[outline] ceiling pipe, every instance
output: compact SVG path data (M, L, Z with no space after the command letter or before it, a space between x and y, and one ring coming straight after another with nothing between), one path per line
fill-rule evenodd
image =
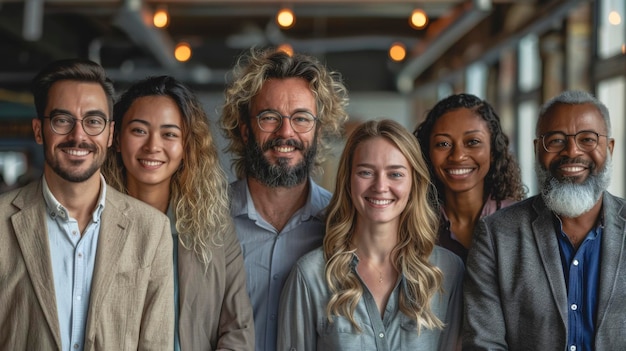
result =
M44 0L25 0L24 7L23 30L22 35L25 41L37 41L41 38L42 34L43 20L44 4Z
M149 51L161 66L168 69L176 69L181 66L174 56L174 40L168 35L166 31L157 29L152 26L152 15L148 9L144 6L140 0L124 0L123 5L119 10L114 19L113 24L117 26L126 33L131 40L137 45Z
M417 77L429 67L465 34L474 27L490 13L492 9L492 4L491 0L474 0L464 4L449 16L442 17L431 24L430 28L437 28L433 33L429 33L424 42L420 43L419 47L412 60L405 64L398 74L396 80L396 86L398 91L402 93L407 94L414 90L414 83Z

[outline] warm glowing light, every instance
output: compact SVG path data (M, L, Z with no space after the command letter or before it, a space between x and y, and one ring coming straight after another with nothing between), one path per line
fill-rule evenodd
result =
M162 8L159 8L154 14L153 19L153 23L155 27L159 28L163 28L169 25L169 15L166 9Z
M608 19L609 23L616 26L620 24L621 22L621 17L618 11L611 11L609 14Z
M626 44L622 44L621 48L622 54L626 54Z
M295 23L295 16L292 10L287 8L282 8L278 13L276 17L276 21L281 28L291 28Z
M425 12L421 9L415 9L412 13L409 22L412 27L416 29L422 29L426 26L428 22L428 18Z
M389 56L393 61L398 62L399 62L405 59L406 55L406 50L405 46L401 43L393 43L389 50Z
M185 42L181 42L176 46L174 54L176 59L180 62L184 62L188 61L191 57L192 56L192 52L191 48L189 44Z
M290 56L293 56L294 51L292 46L286 43L282 43L284 44L279 45L277 49L277 51L281 51L285 53Z

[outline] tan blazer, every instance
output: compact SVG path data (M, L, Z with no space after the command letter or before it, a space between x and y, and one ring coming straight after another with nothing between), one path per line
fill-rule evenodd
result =
M205 268L193 252L178 244L179 304L180 305L179 330L180 342L182 351L222 350L254 351L254 329L253 312L246 286L246 277L241 248L233 227L231 231L225 232L223 245L216 248L212 246L212 259L205 272Z
M108 186L99 237L86 326L84 350L172 350L174 325L173 292L172 243L169 222L166 216L144 203L121 194ZM50 252L45 218L46 212L40 180L24 187L0 196L0 350L61 350L61 340L57 312Z

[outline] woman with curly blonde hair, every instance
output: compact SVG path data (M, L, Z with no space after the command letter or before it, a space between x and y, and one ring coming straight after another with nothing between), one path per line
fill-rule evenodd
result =
M335 191L327 210L326 233L323 247L304 256L292 270L281 296L281 324L279 328L279 351L294 348L300 350L340 349L345 350L455 350L459 345L462 304L461 284L464 269L462 261L451 252L435 245L438 219L429 196L429 175L417 142L410 132L396 122L389 120L367 122L357 127L348 139L340 160Z
M493 213L499 209L510 205L524 198L525 193L518 164L509 149L509 139L503 132L499 116L488 102L470 94L456 94L441 100L429 111L427 117L414 132L419 142L439 197L441 221L438 237L438 244L454 252L465 261L471 242L475 223L481 218Z
M218 152L210 131L206 114L190 89L172 77L162 76L148 78L132 85L114 106L115 134L114 143L103 171L108 183L121 191L139 199L166 213L171 220L174 245L175 288L177 321L175 350L226 349L252 350L254 339L252 308L246 290L242 253L229 212L227 180L218 160Z

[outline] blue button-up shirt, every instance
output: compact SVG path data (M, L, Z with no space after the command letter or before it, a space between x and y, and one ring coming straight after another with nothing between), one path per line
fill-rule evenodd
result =
M231 184L231 211L242 248L247 276L247 286L253 308L255 328L255 345L257 351L276 351L278 313L280 296L285 280L298 259L306 253L322 245L324 230L323 210L329 202L331 194L310 180L309 193L306 204L294 214L281 232L265 221L255 208L245 178Z
M567 349L574 351L593 351L596 314L597 309L598 287L600 269L601 241L603 226L598 226L589 232L577 251L573 246L561 226L560 234L557 234L568 297L568 312Z
M69 216L69 211L57 201L51 192L44 176L43 181L43 195L46 205L46 222L49 241L57 309L61 336L62 350L83 351L86 323L87 319L91 285L97 249L101 215L105 205L106 191L106 184L104 178L100 175L101 185L98 203L92 215L92 219L81 235L77 220Z

